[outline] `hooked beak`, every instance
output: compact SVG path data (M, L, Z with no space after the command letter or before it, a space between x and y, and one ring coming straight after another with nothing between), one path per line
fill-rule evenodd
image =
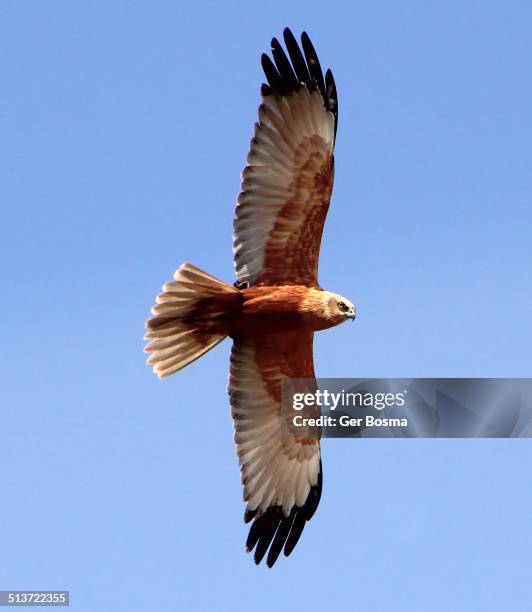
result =
M357 315L356 316L356 312L353 312L353 313L346 315L352 320L350 321L354 321L355 320Z

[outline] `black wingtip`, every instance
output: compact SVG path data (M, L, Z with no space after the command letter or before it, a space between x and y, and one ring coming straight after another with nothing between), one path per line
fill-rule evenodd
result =
M313 516L320 502L323 482L321 460L317 483L312 486L305 502L302 506L294 506L287 517L280 506L271 506L265 511L261 513L256 510L246 511L244 517L245 522L254 519L249 531L246 543L246 552L250 554L255 548L254 561L258 565L267 553L266 564L270 569L274 565L282 550L285 556L289 556L296 546L307 523Z
M303 49L309 70L310 74L323 97L327 108L327 101L322 70L318 57L312 42L306 32L303 32L301 38Z
M303 512L298 512L291 529L288 537L285 544L284 549L284 553L287 558L291 553L292 553L300 538L302 534L305 527L307 521L305 516Z
M269 550L266 563L269 568L273 567L278 558L289 535L296 516L296 508L293 507L288 517L284 520L283 520L279 526Z
M258 510L250 510L246 509L244 515L244 521L246 524L250 522L257 514Z
M271 95L287 95L305 86L311 91L318 90L322 95L325 108L335 116L335 132L337 123L338 105L336 88L332 72L328 69L324 77L319 60L312 42L306 31L301 33L301 47L298 43L289 27L285 27L283 31L283 37L288 56L276 36L271 39L271 50L273 61L264 53L261 57L261 62L268 84L262 84L261 93L264 97Z

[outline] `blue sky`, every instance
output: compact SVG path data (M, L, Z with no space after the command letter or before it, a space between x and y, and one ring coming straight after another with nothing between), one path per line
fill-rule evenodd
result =
M314 349L319 377L531 376L532 353L532 150L532 92L531 5L527 2L269 2L258 5L242 2L5 2L0 5L0 61L3 94L0 103L0 184L4 231L1 243L3 335L0 444L1 520L0 589L69 589L74 610L279 610L292 608L425 611L531 609L531 448L527 440L325 440L324 445L324 496L295 553L268 571L244 554L243 506L227 398L228 342L170 379L160 383L143 363L143 324L156 293L181 262L189 261L224 279L232 280L231 218L259 99L260 55L285 25L310 32L324 66L333 68L339 92L340 118L336 155L336 184L321 252L320 283L354 300L360 313L356 323L318 335Z

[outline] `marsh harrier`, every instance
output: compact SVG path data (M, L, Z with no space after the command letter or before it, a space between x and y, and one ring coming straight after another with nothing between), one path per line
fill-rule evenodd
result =
M262 99L235 212L233 249L237 280L232 286L185 262L165 285L152 310L153 316L146 322L149 361L158 377L168 376L188 365L229 336L233 341L228 389L246 504L245 522L253 521L246 544L248 551L254 550L255 563L259 563L267 552L267 563L271 568L282 550L289 556L318 505L322 487L319 430L309 430L307 436L290 438L281 434L281 381L286 378L314 379L313 333L355 318L355 308L349 300L319 287L317 276L321 236L331 196L334 171L333 157L338 108L336 87L330 69L323 75L316 53L307 33L302 34L300 47L289 29L283 31L287 54L275 37L271 44L272 59L262 54L262 64L268 83L261 86Z

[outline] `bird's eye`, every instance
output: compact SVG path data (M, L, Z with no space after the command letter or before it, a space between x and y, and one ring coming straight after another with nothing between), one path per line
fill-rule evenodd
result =
M347 305L343 302L341 301L337 303L337 305L340 311L345 312L347 312L349 309Z

